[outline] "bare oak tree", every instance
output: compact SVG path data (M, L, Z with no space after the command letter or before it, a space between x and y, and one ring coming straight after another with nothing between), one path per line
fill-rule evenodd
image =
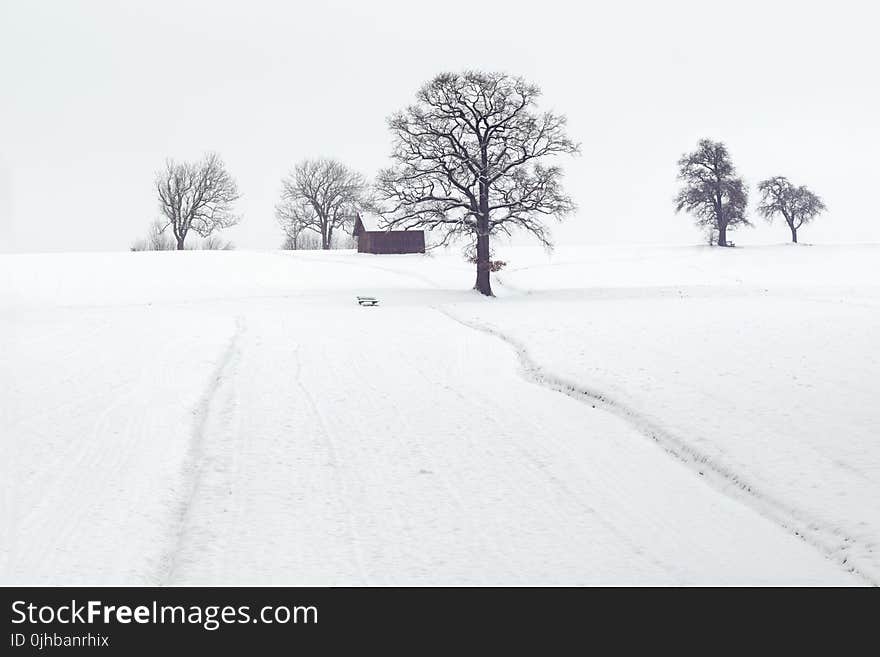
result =
M797 231L803 224L811 222L814 218L827 209L821 198L804 186L795 187L788 179L782 176L776 176L759 182L758 189L762 196L758 209L759 214L771 222L776 215L781 214L790 228L793 244L798 242Z
M239 198L237 186L218 154L209 153L198 162L175 163L172 159L167 160L164 169L157 173L155 182L159 200L159 208L164 217L162 230L171 227L176 243L177 250L183 250L186 237L191 229L200 236L206 238L216 231L237 224L240 218L232 212L232 203Z
M550 156L578 153L579 148L565 133L566 118L551 112L538 113L534 109L541 90L519 78L499 73L469 72L440 74L417 92L417 103L390 117L389 126L395 138L392 155L395 165L380 172L376 183L378 209L387 228L425 228L441 234L441 245L463 236L470 241L477 270L475 289L486 295L492 295L490 280L491 261L490 236L498 231L509 236L514 229L526 230L547 247L551 245L545 219L552 217L560 219L574 210L574 204L561 188L561 168L542 164Z
M356 213L367 205L366 183L363 176L337 161L330 159L304 160L295 166L293 172L282 180L282 200L276 207L276 219L288 237L299 234L305 230L312 230L320 234L322 249L330 249L333 243L333 233L353 223Z
M724 143L703 139L699 143L696 151L682 156L678 162L679 171L678 178L685 184L676 197L676 212L684 210L696 216L697 224L717 234L717 245L727 246L727 230L739 225L751 225L745 215L748 199L748 192L744 182L737 174Z

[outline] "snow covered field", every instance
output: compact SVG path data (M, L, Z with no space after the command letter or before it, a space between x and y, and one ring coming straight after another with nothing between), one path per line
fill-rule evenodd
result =
M880 583L880 361L875 342L880 330L880 246L731 248L589 247L561 249L552 259L533 249L503 249L498 256L511 263L495 283L496 300L471 293L472 268L455 256L372 256L350 253L212 252L26 255L0 255L0 494L0 584L851 584ZM373 294L383 301L377 309L356 306L356 294Z

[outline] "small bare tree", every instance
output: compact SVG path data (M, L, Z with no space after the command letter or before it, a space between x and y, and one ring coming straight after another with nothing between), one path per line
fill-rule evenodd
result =
M293 236L287 235L281 245L282 250L321 250L321 242L319 237L316 232L309 231Z
M232 213L232 205L239 197L237 185L217 154L209 153L200 161L193 163L175 163L172 159L167 160L164 169L157 173L155 182L159 199L159 208L164 218L163 231L170 226L175 239L177 250L183 250L186 237L191 229L204 239L210 236L213 232L237 224L240 218Z
M173 241L164 231L163 223L159 219L151 223L148 235L147 242L149 250L162 251L175 249L175 245Z
M551 112L538 113L535 108L541 90L519 78L500 73L469 72L440 74L417 92L417 103L390 117L389 126L394 136L392 158L396 165L380 172L376 187L378 208L387 227L408 229L419 227L440 233L440 246L462 236L470 242L467 252L477 268L475 288L485 295L492 295L490 280L491 262L490 235L497 233L509 235L515 228L527 231L549 248L551 244L546 222L551 216L560 219L574 210L574 204L561 188L562 169L544 165L545 159L562 154L576 154L580 148L565 134L566 118Z
M797 230L804 224L810 222L817 216L827 209L821 198L804 186L795 187L788 179L782 176L776 176L759 182L758 189L762 196L758 209L759 214L771 222L776 215L781 214L790 228L793 244L798 242Z
M737 174L724 143L703 139L699 143L696 151L682 156L678 162L679 171L678 178L685 184L676 197L676 212L684 210L694 215L698 225L706 228L710 235L717 235L717 245L728 246L727 231L739 225L751 225L745 215L748 199L748 192L744 182Z
M284 248L288 250L296 250L304 248L311 248L313 242L318 243L317 234L308 228L313 224L312 217L313 212L307 203L284 200L275 205L275 218L285 235Z
M230 241L223 238L217 235L210 235L204 239L198 247L198 250L209 250L230 251L235 249L235 245Z
M157 220L151 223L146 239L137 239L129 249L133 251L157 251L174 250L176 247L174 242L164 231L165 224L161 220Z
M293 172L282 180L282 200L276 207L276 219L288 237L294 236L294 242L304 230L314 231L320 235L322 249L330 249L333 244L334 231L343 229L353 223L355 214L368 205L366 183L363 176L337 161L330 159L304 160L295 166Z

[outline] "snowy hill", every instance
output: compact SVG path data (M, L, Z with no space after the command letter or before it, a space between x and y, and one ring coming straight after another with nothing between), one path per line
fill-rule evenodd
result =
M5 584L598 584L880 584L880 418L876 402L880 386L880 246L782 246L732 249L697 247L562 248L551 258L537 250L509 249L498 254L510 264L495 281L496 300L470 292L472 267L455 256L373 256L350 253L218 252L0 255L0 449L0 583ZM378 308L360 308L354 301L359 293L379 297Z

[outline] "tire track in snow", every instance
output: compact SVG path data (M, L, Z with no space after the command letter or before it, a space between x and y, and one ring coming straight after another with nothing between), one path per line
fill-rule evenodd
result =
M311 411L317 422L332 464L334 475L337 479L348 528L355 565L363 585L370 585L370 579L366 565L366 560L363 554L363 541L350 500L352 499L350 491L345 479L344 465L340 457L332 431L324 417L314 396L302 379L302 362L300 354L300 345L296 344L295 351L295 367L294 376L295 384L301 391Z
M178 556L186 540L192 507L200 487L204 465L204 455L205 429L212 412L212 406L223 381L234 375L237 361L240 355L239 342L246 329L246 322L240 314L236 319L236 328L219 360L217 365L194 411L194 418L190 444L184 468L184 492L175 515L177 527L172 539L170 547L161 560L159 573L157 578L160 586L171 585L176 574Z
M626 421L642 434L656 443L665 451L707 480L715 489L741 502L818 550L847 571L874 586L880 586L880 579L866 568L852 560L847 550L857 546L871 553L872 546L860 542L834 529L823 527L820 522L810 518L801 511L782 502L755 488L748 479L696 449L690 444L663 428L652 419L598 391L558 376L548 371L533 359L524 344L489 325L459 317L445 308L434 306L435 310L465 327L485 333L503 341L514 350L526 380L613 414Z
M739 501L769 520L798 537L849 572L871 585L880 586L880 574L875 573L871 567L858 564L857 557L851 557L849 550L856 547L865 552L872 553L874 546L846 535L842 531L824 526L822 521L810 517L803 512L778 500L755 488L751 482L722 463L717 462L685 441L663 428L651 418L611 398L607 394L570 381L549 372L533 360L523 344L493 327L458 317L446 309L435 305L431 307L466 327L489 334L505 342L514 349L526 379L530 381L611 413L627 422L697 474L703 477L717 490ZM391 272L417 280L435 289L441 286L426 276L402 269L361 262L348 264ZM516 296L529 296L531 291L511 286L496 274L496 281L501 287L509 289Z
M674 566L646 553L632 538L611 521L596 507L587 503L567 485L563 479L555 475L551 470L547 468L544 462L531 451L514 439L510 444L513 451L522 457L523 461L529 464L531 472L570 500L611 534L616 537L634 554L643 558L681 584L679 573L675 570ZM472 400L464 396L459 390L450 389L464 404L471 404ZM482 395L479 407L483 408L491 403L491 396ZM516 489L516 481L506 477L512 489ZM422 377L433 384L432 379L419 369ZM456 492L449 486L450 493L460 499ZM474 328L466 325L465 328ZM515 573L510 575L515 578ZM555 510L550 508L551 513Z

